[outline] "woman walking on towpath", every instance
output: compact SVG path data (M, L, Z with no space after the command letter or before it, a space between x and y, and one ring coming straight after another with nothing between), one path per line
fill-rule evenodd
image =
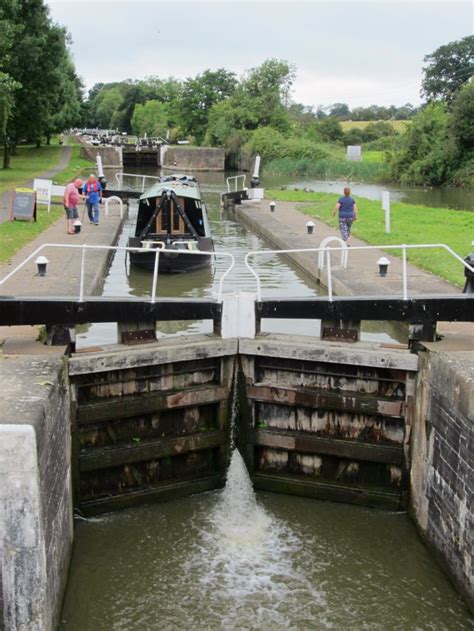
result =
M353 197L351 197L351 189L347 187L344 190L344 196L340 197L333 211L333 217L338 212L340 230L343 241L349 245L349 242L351 234L351 229L353 222L357 220L357 206Z

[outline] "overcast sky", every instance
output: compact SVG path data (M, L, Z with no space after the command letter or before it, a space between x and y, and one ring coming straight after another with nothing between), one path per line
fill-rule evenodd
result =
M418 103L423 57L441 45L473 34L473 3L467 2L428 0L376 0L365 2L308 0L304 2L268 0L238 2L223 0L209 2L176 0L167 2L160 0L137 1L97 0L90 2L79 0L47 0L54 20L67 27L72 37L72 51L77 70L89 89L96 82L119 81L128 78L139 79L148 75L188 77L208 69L223 67L240 74L271 57L282 58L296 65L297 73L292 95L294 100L309 105L345 102L352 106Z

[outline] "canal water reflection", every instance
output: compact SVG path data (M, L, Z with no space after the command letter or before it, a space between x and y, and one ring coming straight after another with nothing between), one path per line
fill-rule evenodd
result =
M276 494L254 493L240 454L234 451L225 489L163 504L143 507L76 523L76 538L69 583L60 627L63 631L106 630L140 631L147 630L245 630L314 629L425 630L438 631L472 629L472 621L465 607L419 540L406 515Z

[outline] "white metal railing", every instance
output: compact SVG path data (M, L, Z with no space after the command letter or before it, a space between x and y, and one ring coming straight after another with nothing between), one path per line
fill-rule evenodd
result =
M257 299L261 301L261 284L260 279L257 273L249 263L251 257L261 256L302 253L306 252L311 253L322 253L326 259L327 271L327 281L328 297L329 301L333 301L332 276L331 252L336 252L343 251L346 246L342 247L325 247L315 248L307 248L283 250L269 250L251 251L246 254L244 261L247 268L256 279L257 287ZM399 245L355 246L350 248L351 252L359 250L402 250L402 279L403 285L402 294L403 300L408 300L408 280L407 257L407 250L412 249L419 249L440 248L445 250L461 263L469 271L474 272L474 269L446 244L419 244L413 245L401 244Z
M340 244L341 248L341 261L340 263L342 267L346 268L348 264L348 249L347 245L340 237L334 236L329 236L322 240L319 246L321 250L318 255L318 269L322 271L324 269L325 251L329 246L329 242L330 243L334 241Z
M96 250L107 250L115 252L121 251L145 253L150 254L150 249L128 247L124 246L90 245L84 244L80 245L68 244L43 244L31 254L0 281L0 287L42 251L48 248L54 248L75 249L81 251L81 261L78 302L84 302L84 283L86 255L87 251ZM235 265L235 258L231 253L225 252L206 252L198 250L181 250L161 248L156 248L155 252L154 269L153 273L151 297L150 302L155 304L158 277L159 261L159 256L164 253L194 256L198 255L212 257L223 257L230 260L229 266L224 272L219 281L218 294L217 298L218 302L222 302L223 285L225 280Z
M109 203L109 202L113 201L119 203L120 215L121 218L123 218L123 203L120 197L116 196L110 196L112 197L105 198L105 215L108 216L109 208L108 209Z
M142 181L136 186L132 187L142 192L149 186L156 182L161 180L161 177L155 176L137 174L118 172L120 173L115 173L115 178L121 190L123 187L123 181L124 177L138 179ZM148 179L153 181L147 186L144 186Z
M240 174L242 175L231 176L226 178L227 188L227 192L234 192L245 189L246 175L244 174ZM238 183L241 179L242 180L242 184L241 188L239 188ZM234 187L232 190L232 183Z

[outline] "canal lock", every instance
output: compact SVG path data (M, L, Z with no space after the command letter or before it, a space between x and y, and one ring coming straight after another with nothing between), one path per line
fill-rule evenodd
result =
M73 467L75 506L85 514L94 514L156 500L168 499L221 487L225 480L233 433L256 488L365 505L399 509L406 506L408 450L416 356L406 352L369 349L344 353L340 345L316 341L287 344L270 337L262 340L170 340L143 348L74 355L69 361L72 415ZM238 388L238 406L234 404Z

